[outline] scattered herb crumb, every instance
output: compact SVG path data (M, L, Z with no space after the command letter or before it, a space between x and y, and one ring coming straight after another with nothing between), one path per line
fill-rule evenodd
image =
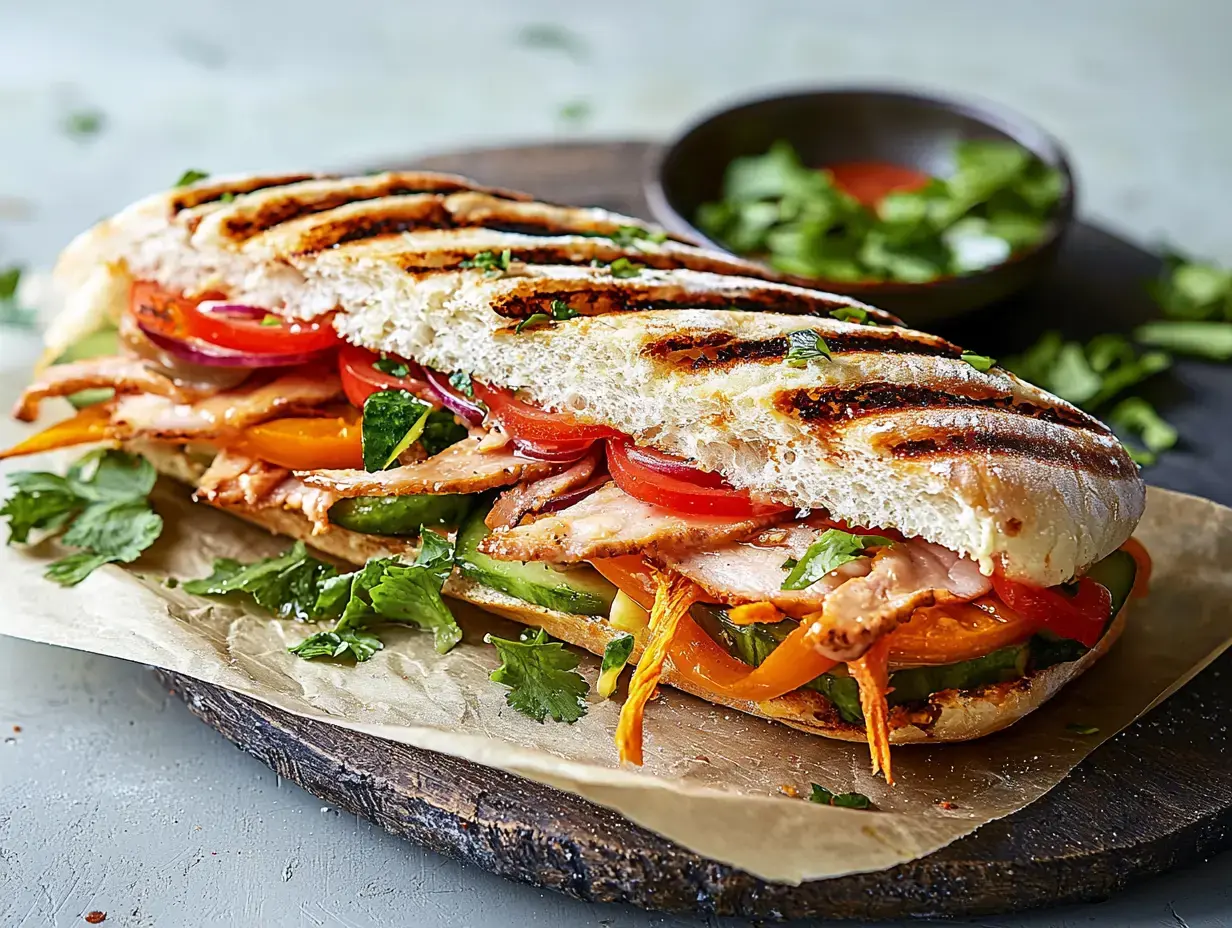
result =
M991 357L964 350L961 355L961 360L965 362L977 371L986 372L996 364L996 360Z
M586 60L589 52L588 46L580 36L563 26L551 23L530 23L521 28L517 36L517 43L528 48L547 51L558 51L580 63Z
M209 173L191 168L184 171L174 185L176 187L181 187L188 186L209 177Z
M96 110L78 110L70 113L65 120L64 127L66 133L72 137L82 139L93 137L101 132L105 123L103 112Z
M576 100L563 104L558 111L558 117L561 122L571 125L580 125L588 120L592 114L592 106L587 100Z
M850 792L838 794L813 782L811 786L810 802L845 808L858 809L870 809L872 805L871 800L866 795L854 792Z
M1071 722L1066 725L1066 730L1076 734L1087 736L1097 734L1100 730L1098 727L1080 723Z
M831 353L828 345L818 332L809 329L790 332L787 336L789 349L784 358L785 363L791 368L805 368L812 360L832 360Z

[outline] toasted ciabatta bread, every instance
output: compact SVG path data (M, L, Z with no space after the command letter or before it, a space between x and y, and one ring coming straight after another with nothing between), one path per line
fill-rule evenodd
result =
M206 182L147 199L83 235L65 254L57 275L74 302L58 337L91 316L123 306L130 280L141 277L192 295L218 290L290 317L308 318L338 308L335 325L348 340L447 371L464 370L490 385L523 388L531 401L588 422L610 425L663 452L691 459L758 496L805 508L821 508L854 524L897 528L975 558L986 572L999 563L1009 576L1046 587L1067 580L1112 551L1128 536L1144 508L1145 490L1136 467L1108 428L1075 407L998 369L982 373L961 358L961 348L939 338L892 325L864 325L828 317L830 309L860 306L850 300L769 281L761 266L674 241L653 241L640 221L599 210L556 207L442 175L403 173L338 179L258 178ZM797 368L784 364L789 333L806 328L825 339L832 357ZM581 315L514 333L516 320L562 303Z
M1048 701L1061 687L1087 670L1113 646L1125 627L1127 606L1123 606L1100 641L1076 661L1053 665L1013 681L966 690L947 690L935 693L889 734L892 744L955 742L974 739L1006 728ZM445 584L445 594L523 624L545 629L551 635L601 657L608 642L624 634L601 618L580 616L543 608L453 574ZM762 702L727 699L701 689L676 673L668 662L661 682L713 702L824 737L863 742L867 735L864 727L843 720L834 706L821 694L805 688ZM334 527L324 534L314 534L312 523L300 513L274 509L255 510L219 507L275 534L297 539L345 562L360 565L372 557L413 556L419 545L398 539L364 534ZM169 444L135 443L132 449L148 458L161 473L195 488L205 468ZM639 636L630 659L634 663L640 658L643 642Z

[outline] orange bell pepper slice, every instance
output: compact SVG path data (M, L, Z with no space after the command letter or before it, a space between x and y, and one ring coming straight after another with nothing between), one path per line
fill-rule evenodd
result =
M0 450L0 460L43 452L80 444L121 439L125 430L113 425L110 420L111 409L109 404L97 404L84 408L72 417L49 427L5 450Z
M332 468L362 468L362 422L357 415L345 415L334 418L291 417L272 420L248 427L239 438L226 443L229 449L291 470L312 470Z

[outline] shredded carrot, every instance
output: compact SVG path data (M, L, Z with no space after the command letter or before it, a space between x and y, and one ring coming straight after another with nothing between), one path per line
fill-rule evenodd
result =
M631 679L616 731L615 739L621 762L628 761L640 766L643 762L643 717L646 704L652 696L661 677L666 656L681 620L701 592L693 582L675 573L654 570L656 593L649 620L648 635L644 650Z
M862 711L864 716L871 755L873 773L883 772L887 783L893 784L893 776L891 767L887 694L888 688L888 657L889 645L888 636L884 636L860 658L848 663L849 670L858 683Z
M123 437L120 430L110 423L111 410L109 404L96 404L83 409L70 419L57 423L5 450L0 450L0 460L11 457L15 457L42 452L78 444L104 441Z
M773 604L767 601L762 601L741 605L729 609L727 617L735 625L745 625L757 623L775 623L782 620L783 616Z
M1130 596L1136 598L1147 596L1149 590L1149 584L1152 571L1152 562L1149 554L1144 546L1135 538L1130 537L1121 547L1135 560L1136 574Z

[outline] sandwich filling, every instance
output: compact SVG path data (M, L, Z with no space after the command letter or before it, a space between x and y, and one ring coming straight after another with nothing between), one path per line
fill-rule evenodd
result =
M1146 554L1132 541L1065 584L1043 588L889 525L856 525L738 487L696 461L659 452L632 434L537 405L523 391L343 341L328 316L301 322L212 294L191 300L148 281L136 281L117 328L90 333L29 385L14 411L18 419L33 420L43 399L67 396L79 413L0 454L6 458L84 443L159 443L201 461L197 499L241 513L281 510L302 513L318 536L339 531L409 539L431 530L454 538L459 576L530 604L630 633L640 654L616 735L622 759L642 762L642 712L666 669L691 689L730 704L766 703L802 690L820 695L835 722L865 727L875 767L891 778L889 743L896 727L928 725L931 696L1017 680L1094 648L1132 590L1146 581ZM562 321L578 314L562 303L546 315Z

